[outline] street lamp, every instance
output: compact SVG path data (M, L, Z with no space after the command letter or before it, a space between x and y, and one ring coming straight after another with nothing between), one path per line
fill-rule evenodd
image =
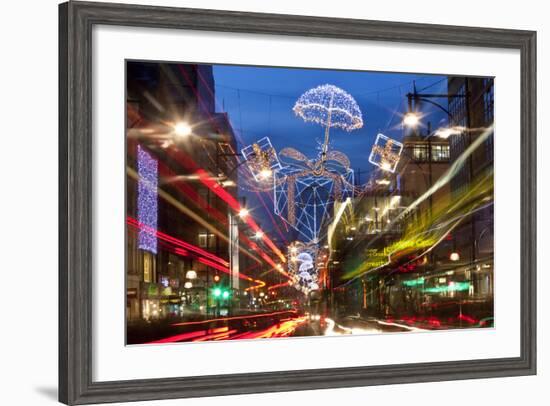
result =
M261 230L257 230L259 231L256 231L255 236L256 239L261 240L263 238L264 234Z
M245 208L241 208L238 213L238 216L243 219L249 215L249 210Z
M196 279L197 277L197 275L196 271L192 270L188 270L190 271L187 271L186 276L187 279Z
M179 122L175 124L174 128L174 132L177 136L181 137L185 137L190 135L192 132L192 127L186 122Z
M411 128L416 128L420 122L420 116L418 113L414 112L410 112L406 113L403 118L403 124L408 127Z
M460 259L460 255L456 252L452 252L449 257L450 260L454 262L458 261Z

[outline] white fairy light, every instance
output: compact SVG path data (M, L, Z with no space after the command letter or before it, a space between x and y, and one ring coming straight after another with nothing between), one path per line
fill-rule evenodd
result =
M325 84L306 91L297 101L293 109L294 113L307 122L314 122L324 126L337 127L349 131L361 128L363 125L362 113L355 99L349 94L343 90L333 85Z

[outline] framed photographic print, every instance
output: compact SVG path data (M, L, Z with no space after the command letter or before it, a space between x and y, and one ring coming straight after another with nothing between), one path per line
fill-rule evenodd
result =
M536 162L535 32L526 31L79 2L60 4L60 402L75 404L237 394L536 374L535 316Z

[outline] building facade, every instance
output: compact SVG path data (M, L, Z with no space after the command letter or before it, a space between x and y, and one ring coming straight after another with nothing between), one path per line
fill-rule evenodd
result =
M236 141L227 115L215 112L214 81L212 67L199 65L169 65L139 62L127 62L127 219L127 274L127 319L129 323L177 318L184 315L201 317L215 312L219 305L211 295L212 286L229 284L228 203L215 194L196 174L201 170L236 200L236 171L232 171L236 164ZM174 127L179 122L191 123L192 134L179 134Z

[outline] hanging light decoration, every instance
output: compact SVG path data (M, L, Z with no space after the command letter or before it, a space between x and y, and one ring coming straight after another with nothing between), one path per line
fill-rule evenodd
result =
M380 133L379 133L372 148L369 158L369 162L383 170L394 173L400 158L403 148L403 144Z
M293 110L295 114L307 122L312 122L325 126L324 142L322 147L321 158L315 171L318 173L322 172L327 156L329 141L330 128L334 127L349 131L361 128L363 125L362 113L357 103L353 97L342 89L330 84L325 84L306 91L296 102Z

